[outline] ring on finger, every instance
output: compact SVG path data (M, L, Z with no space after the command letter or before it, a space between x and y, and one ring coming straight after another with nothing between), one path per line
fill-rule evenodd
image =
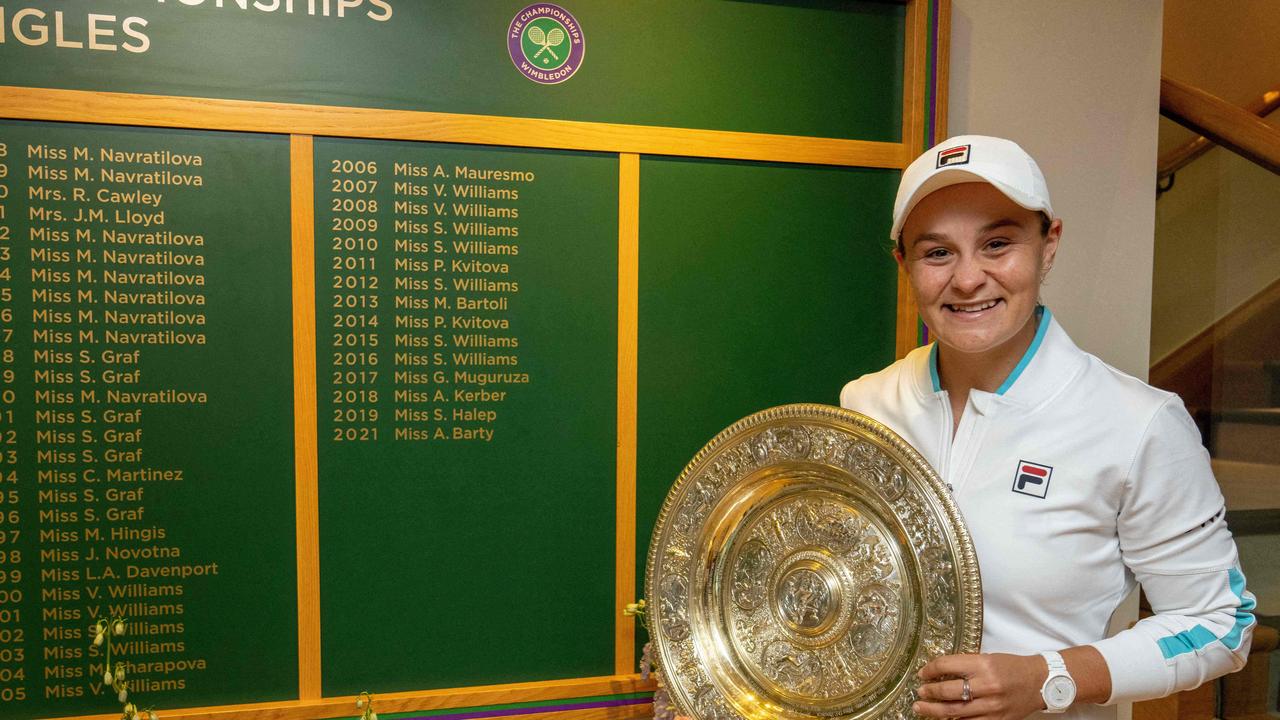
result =
M961 702L966 703L970 702L972 698L970 683L968 678L962 678L962 685Z

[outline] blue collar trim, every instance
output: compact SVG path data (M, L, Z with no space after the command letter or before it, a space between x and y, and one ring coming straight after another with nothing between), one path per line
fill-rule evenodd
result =
M930 350L928 361L933 390L936 393L942 390L937 366L938 346L936 340Z
M1046 334L1051 318L1051 313L1045 306L1038 306L1036 310L1038 325L1036 333L1032 342L1009 376L999 387L996 391L996 395L1004 395L1012 386L1029 364L1040 346Z

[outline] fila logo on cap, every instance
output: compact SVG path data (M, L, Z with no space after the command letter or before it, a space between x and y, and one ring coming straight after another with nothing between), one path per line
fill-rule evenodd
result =
M967 164L969 160L970 145L962 145L939 151L937 158L936 168L940 168L953 165Z
M1027 461L1019 461L1012 489L1015 492L1040 498L1046 497L1053 469L1052 467Z

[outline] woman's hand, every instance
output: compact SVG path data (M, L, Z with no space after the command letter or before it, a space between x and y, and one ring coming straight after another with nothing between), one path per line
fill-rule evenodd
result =
M1045 707L1040 690L1048 674L1047 662L1039 655L1028 656L995 653L940 656L923 667L918 675L924 681L919 690L919 700L913 706L913 711L922 716L944 718L962 718L975 717L1005 720L1020 720ZM969 687L970 701L963 702L964 686L966 679Z

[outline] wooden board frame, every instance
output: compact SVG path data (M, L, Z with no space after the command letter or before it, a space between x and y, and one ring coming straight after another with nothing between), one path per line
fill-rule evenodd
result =
M298 619L299 697L302 701L321 697L321 630L319 600L318 436L314 223L314 172L313 136L293 135L290 139L293 331L295 417L295 486Z
M353 697L322 697L321 683L316 401L313 136L327 136L422 141L617 153L619 157L617 461L616 485L615 674L601 677L377 694L377 711L391 713L560 700L653 691L654 685L633 672L635 623L621 614L622 607L635 599L636 550L635 504L640 155L652 155L875 168L902 169L925 148L945 138L951 0L907 0L906 5L901 141L897 143L666 127L105 92L0 86L0 118L8 119L266 133L290 136L296 520L297 531L299 692L296 700L162 711L169 720L315 720L356 715ZM920 343L924 336L904 277L899 273L895 352L899 358ZM638 718L652 712L649 703L531 714L522 710L524 718ZM78 717L82 720L109 720L119 713Z
M551 149L883 168L905 167L907 147L901 143L574 121L251 101L0 86L0 118L283 134L440 142Z
M615 599L615 673L626 674L634 668L636 630L633 622L622 614L624 607L636 599L635 572L636 544L636 472L638 409L638 341L640 157L635 153L622 153L619 159L618 314L617 444Z

